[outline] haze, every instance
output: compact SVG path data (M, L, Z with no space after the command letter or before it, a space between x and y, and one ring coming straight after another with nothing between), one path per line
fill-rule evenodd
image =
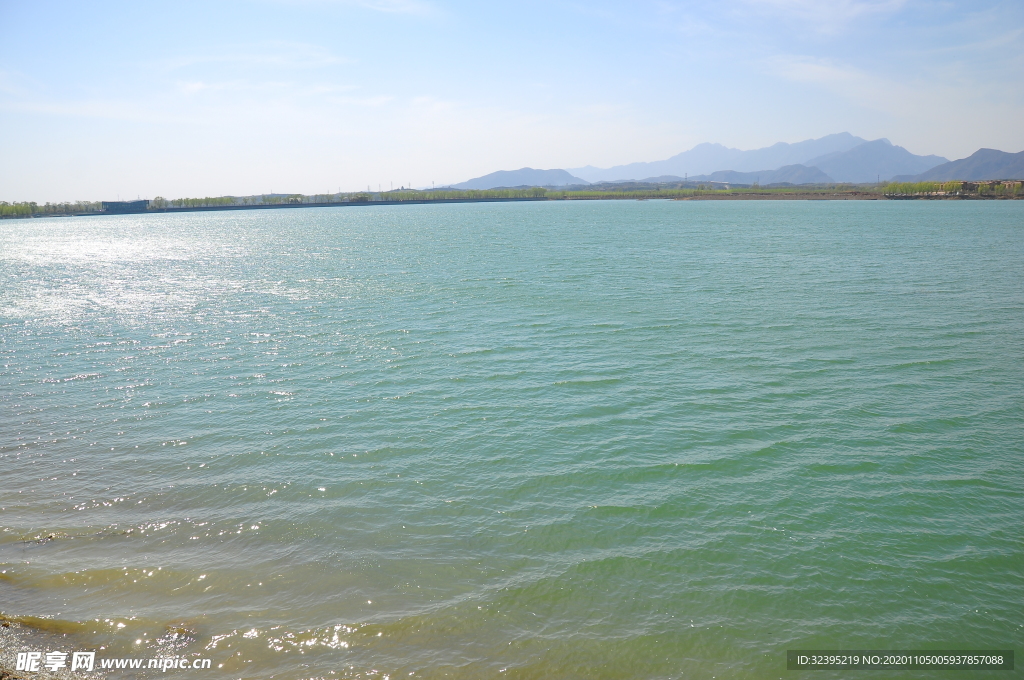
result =
M867 139L885 137L915 153L963 158L982 146L1015 152L1024 148L1024 4L1007 2L744 0L726 4L699 2L556 2L480 3L419 0L93 3L0 1L0 200L52 201L352 190L453 183L502 169L600 166L660 160L706 141L746 150L846 131Z

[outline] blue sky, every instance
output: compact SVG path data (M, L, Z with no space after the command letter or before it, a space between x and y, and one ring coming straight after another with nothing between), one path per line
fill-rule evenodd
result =
M61 200L330 191L455 182L500 169L599 166L663 159L707 140L745 149L846 131L870 139L884 136L916 153L962 158L980 147L1024 151L1024 3L1019 1L923 2L908 0L736 0L732 2L450 2L443 0L261 0L226 2L0 2L0 200Z

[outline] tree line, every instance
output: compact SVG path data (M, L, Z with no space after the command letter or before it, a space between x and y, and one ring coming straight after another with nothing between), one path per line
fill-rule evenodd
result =
M46 203L40 206L35 202L17 202L11 203L0 200L0 218L9 218L30 217L34 215L66 215L101 212L102 207L100 202L87 202L83 201L55 203Z
M882 191L884 195L897 196L935 196L952 195L981 196L1015 198L1022 195L1021 181L981 181L977 182L961 181L949 181L947 182L892 182L883 187Z
M147 209L154 211L211 207L301 204L354 203L508 199L590 200L599 199L668 199L731 194L827 194L852 191L871 193L879 192L887 196L970 196L1004 198L1018 198L1024 194L1021 181L972 182L951 181L947 182L891 182L880 188L855 187L851 185L832 185L776 187L737 187L725 188L702 184L692 187L615 188L564 190L539 187L506 189L464 190L446 188L430 190L404 190L306 195L300 194L268 194L238 197L230 196L166 199L159 196L150 201ZM0 202L0 218L12 218L55 215L94 214L103 212L102 203L85 201L38 204L34 202Z

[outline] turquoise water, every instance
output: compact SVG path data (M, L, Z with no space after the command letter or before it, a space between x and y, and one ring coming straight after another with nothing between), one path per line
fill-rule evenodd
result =
M169 649L214 660L213 677L783 678L786 648L1022 648L1024 585L1024 204L1011 202L628 202L623 201L375 207L10 221L0 223L0 604L4 615L53 617L79 647L147 657Z

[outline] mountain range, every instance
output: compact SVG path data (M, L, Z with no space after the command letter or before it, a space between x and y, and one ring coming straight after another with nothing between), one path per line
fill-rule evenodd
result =
M753 184L870 183L893 180L903 181L1007 179L1024 177L1024 153L1012 154L990 149L982 149L966 159L951 162L940 156L914 154L886 139L868 140L844 132L791 144L782 142L764 148L744 151L706 142L662 161L632 163L603 169L590 166L569 169L500 171L458 184L453 188L474 189L520 186L562 186L604 182L636 181L669 183L684 180L724 182L734 184Z
M999 179L1024 179L1024 151L1017 153L1009 153L997 150L983 148L966 158L942 164L928 170L916 176L896 176L895 181L933 181L966 180L973 181Z
M588 166L580 168L568 168L569 172L590 182L626 180L663 175L686 177L690 175L707 175L716 171L731 170L741 172L755 172L796 164L805 164L808 160L834 153L847 151L868 141L844 132L793 144L781 142L765 148L747 151L725 147L721 144L703 143L691 149L661 161L632 163L605 169Z
M696 181L703 181L720 182L732 184L752 184L757 183L761 185L778 184L810 184L833 183L834 180L816 167L809 167L799 164L795 164L781 167L775 170L765 170L752 172L720 171L691 178Z
M892 145L886 138L859 144L847 150L829 153L798 163L775 168L768 167L754 171L722 170L688 177L692 180L748 184L759 183L763 185L780 183L799 184L824 183L870 183L889 178L901 173L916 174L946 162L944 158L937 156L917 156L898 146ZM683 178L676 176L675 181Z
M933 155L923 156L914 155L902 147L893 145L887 139L879 139L858 145L844 152L828 154L808 160L803 164L817 168L837 182L852 183L870 183L889 179L898 174L917 174L949 161L945 158Z
M518 170L510 171L498 171L457 184L451 185L451 188L466 190L477 189L481 190L502 187L535 186L560 186L589 184L585 180L574 176L565 170L560 169L542 170L525 167Z

